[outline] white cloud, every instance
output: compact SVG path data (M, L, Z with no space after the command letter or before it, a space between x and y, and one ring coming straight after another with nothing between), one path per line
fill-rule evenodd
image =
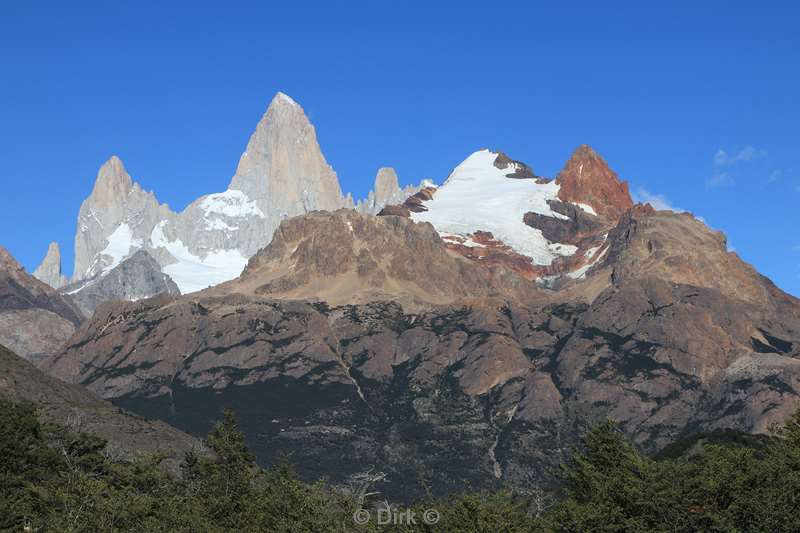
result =
M657 210L669 210L677 212L683 212L685 210L672 206L670 202L662 195L652 193L643 187L639 187L634 191L632 195L635 202L645 203L649 203Z
M728 166L732 166L740 162L746 162L767 157L768 153L764 150L755 148L748 145L733 155L729 154L723 149L720 148L714 156L714 163L715 167L719 168Z
M713 158L714 172L712 176L706 180L706 188L708 189L732 184L734 181L732 176L728 169L738 166L741 163L747 163L768 157L768 151L748 145L737 152L733 153L728 153L725 149L719 148ZM780 175L780 171L773 171L768 180L771 182L776 180Z
M717 172L706 180L706 188L712 188L732 184L733 180L731 176L728 172Z

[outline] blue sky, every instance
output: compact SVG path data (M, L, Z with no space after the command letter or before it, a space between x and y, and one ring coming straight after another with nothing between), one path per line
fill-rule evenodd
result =
M530 164L541 175L554 176L575 147L586 142L600 152L640 198L658 198L672 206L692 211L728 235L732 248L786 290L800 296L800 31L800 8L796 2L517 2L137 2L5 2L0 9L0 178L3 184L0 241L31 271L52 239L61 243L67 273L72 271L72 246L79 203L90 191L98 168L112 153L120 156L135 179L177 210L202 194L225 189L252 130L275 92L281 89L301 103L316 126L322 150L339 175L344 190L365 196L379 166L394 166L404 184L430 177L440 183L465 156L482 146L501 150Z

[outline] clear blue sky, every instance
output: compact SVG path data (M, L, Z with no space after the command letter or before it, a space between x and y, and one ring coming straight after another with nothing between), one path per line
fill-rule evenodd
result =
M203 193L225 190L252 130L275 92L281 89L302 104L316 127L324 154L338 173L344 190L361 198L370 188L378 166L394 166L405 184L429 177L439 182L472 151L484 146L502 150L532 165L539 175L553 176L576 146L586 142L600 152L641 197L660 194L671 205L694 212L727 234L735 251L788 291L800 296L800 10L797 2L413 2L4 2L0 8L0 174L2 193L0 242L32 271L53 239L61 243L67 272L71 272L73 239L79 202L90 192L98 167L112 154L119 154L136 181L178 210Z

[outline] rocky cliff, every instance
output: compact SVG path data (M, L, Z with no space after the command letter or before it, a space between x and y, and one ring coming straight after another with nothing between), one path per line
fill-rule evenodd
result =
M58 289L68 284L70 280L62 273L61 266L61 255L59 245L55 242L51 242L49 246L45 257L41 263L33 273L34 277L56 289Z
M250 256L268 242L271 235L283 219L316 210L335 210L346 206L336 174L324 158L317 140L315 128L311 124L299 104L283 93L277 93L249 141L228 190L240 191L254 200L259 209L265 214L264 230L266 240L256 244L253 248L244 250L245 256Z
M382 209L388 205L392 205L401 203L421 189L425 185L416 186L410 185L403 188L400 187L398 178L394 169L390 167L383 167L378 170L375 178L373 190L369 192L367 197L356 204L355 209L361 213L370 214L378 214Z
M390 299L411 307L429 304L449 303L467 298L497 296L512 298L532 290L535 286L511 272L501 275L449 251L434 228L428 224L418 224L403 218L362 215L352 210L340 210L335 212L317 212L285 221L279 228L270 244L252 258L240 278L208 291L215 294L240 293L287 299L313 299L336 305Z
M784 419L800 402L800 302L781 292L725 248L724 239L691 216L633 206L608 230L604 252L580 276L568 277L554 290L533 287L511 267L462 257L428 225L393 216L370 218L348 212L308 215L282 223L273 243L251 261L240 279L194 295L103 306L75 333L63 352L46 360L46 369L139 412L163 418L191 432L203 433L225 405L235 408L260 460L267 464L289 451L300 472L311 479L324 474L339 480L374 465L390 473L389 497L403 499L422 493L421 479L437 493L507 483L524 487L547 486L554 481L555 467L587 423L611 415L645 450L654 451L683 434L723 427L759 432ZM392 282L394 288L385 295L372 290ZM414 296L413 305L403 304L401 293ZM453 296L439 301L437 290Z
M105 274L97 274L90 278L65 287L62 292L68 295L85 316L89 317L93 315L96 308L102 303L115 300L130 301L146 298L161 294L177 295L181 293L171 278L162 272L159 264L145 250L139 250Z
M62 296L50 286L27 273L24 269L4 248L0 246L0 343L12 349L22 357L31 360L37 360L45 355L55 353L71 335L84 318L81 312L68 297Z
M120 159L114 156L101 167L91 194L81 205L75 242L74 284L105 275L138 250L146 250L184 293L197 291L237 277L251 256L271 241L272 234L283 219L316 210L332 210L352 206L352 201L342 196L337 177L322 155L314 128L299 105L283 93L278 93L257 125L227 190L198 198L178 214L132 179Z
M560 186L558 195L561 200L590 206L595 213L613 219L617 219L628 209L633 205L627 183L621 182L616 174L609 167L603 158L587 145L581 145L574 152L564 167L557 176L555 181Z

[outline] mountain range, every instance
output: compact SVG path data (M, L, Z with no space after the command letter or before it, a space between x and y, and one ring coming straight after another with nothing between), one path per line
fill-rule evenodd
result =
M278 93L257 125L240 159L236 171L226 191L201 196L178 214L133 180L118 157L112 156L99 170L92 192L80 206L75 239L75 263L69 283L61 272L59 245L53 243L34 275L59 290L70 284L66 293L76 294L106 275L139 250L144 250L159 264L159 270L173 281L182 293L193 292L238 277L249 258L266 245L282 220L312 211L351 208L374 214L389 202L402 200L417 191L413 186L401 189L393 168L380 168L377 174L374 191L355 205L351 196L343 196L335 173L325 159L318 144L315 130L298 104L284 93Z
M788 295L729 250L724 235L691 214L662 211L632 201L628 186L590 146L580 145L553 179L537 175L531 166L497 150L481 149L469 155L438 186L430 181L402 189L392 168L379 169L372 194L358 202L342 194L336 175L322 155L314 129L297 103L279 92L256 127L226 192L204 195L177 214L133 181L118 158L111 158L100 170L93 190L79 210L73 279L63 277L57 245L50 247L44 261L31 277L5 252L0 253L0 341L53 376L140 415L160 419L189 434L204 435L226 406L234 409L260 463L267 465L288 454L301 475L344 483L352 474L378 467L389 474L388 495L403 501L431 491L443 495L465 486L554 487L557 467L586 427L605 416L615 419L643 450L653 453L693 433L723 428L764 433L800 406L800 300Z

